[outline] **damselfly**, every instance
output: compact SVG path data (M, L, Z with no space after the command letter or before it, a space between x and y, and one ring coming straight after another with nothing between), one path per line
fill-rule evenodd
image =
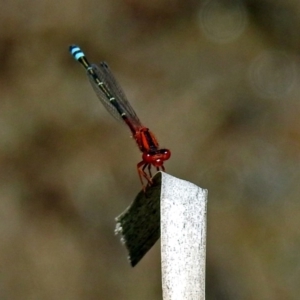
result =
M105 107L116 119L121 120L128 126L142 154L142 161L137 164L137 169L144 191L146 187L142 179L145 178L148 185L152 184L151 166L155 167L157 171L161 170L165 170L163 163L170 158L171 154L170 150L166 149L160 149L157 140L151 131L147 127L143 126L127 99L124 93L111 72L108 66L104 61L99 64L90 64L80 47L76 45L70 46L70 51L73 57L82 64L86 71L91 84L98 97ZM145 172L147 168L148 173Z

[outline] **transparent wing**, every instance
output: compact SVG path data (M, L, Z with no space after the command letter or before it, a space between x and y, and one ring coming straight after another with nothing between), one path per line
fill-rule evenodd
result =
M88 73L88 76L92 86L96 93L98 97L110 114L118 120L123 120L120 114L114 105L110 102L109 98L114 97L122 111L125 113L130 120L132 124L138 127L142 126L140 121L138 117L128 101L123 91L117 82L109 68L106 63L103 62L98 65L94 64L91 65L95 74L102 83L105 89L109 94L108 96L97 84L94 77Z

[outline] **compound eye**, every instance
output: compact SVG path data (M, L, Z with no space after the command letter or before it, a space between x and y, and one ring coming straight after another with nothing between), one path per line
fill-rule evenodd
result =
M142 158L145 162L150 163L152 163L153 160L152 156L148 153L143 153Z
M167 149L163 149L163 160L168 160L170 157L171 156L171 152Z
M161 167L163 164L163 160L159 158L157 160L156 158L154 165L157 167Z

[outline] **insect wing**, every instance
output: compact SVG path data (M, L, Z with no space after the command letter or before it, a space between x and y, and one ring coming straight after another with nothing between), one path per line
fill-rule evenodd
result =
M99 99L107 110L116 120L124 122L121 116L115 107L115 106L112 105L107 96L104 92L98 85L96 82L94 77L89 73L87 73L89 80L95 92ZM96 69L93 70L96 72ZM99 79L100 81L100 78Z
M128 101L123 91L117 82L112 73L108 67L106 63L103 62L98 65L92 64L93 70L100 82L103 82L103 86L109 94L109 96L100 88L96 82L94 77L92 75L88 74L89 79L98 97L101 101L107 110L118 120L123 120L115 106L110 102L109 98L113 96L121 109L128 117L133 124L138 127L142 126L140 121L135 112Z

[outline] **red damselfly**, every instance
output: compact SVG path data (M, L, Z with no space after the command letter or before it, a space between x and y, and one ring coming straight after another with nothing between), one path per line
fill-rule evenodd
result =
M143 126L127 99L124 93L114 77L108 66L104 61L99 64L90 64L80 47L76 45L70 46L70 51L73 57L82 64L86 71L91 84L98 97L105 107L116 119L121 120L128 126L142 154L142 160L137 165L137 169L144 191L146 187L142 179L145 178L148 185L152 184L151 166L155 167L157 171L161 170L165 170L163 163L170 158L171 154L170 150L166 149L160 149L157 140L151 131L147 127Z

